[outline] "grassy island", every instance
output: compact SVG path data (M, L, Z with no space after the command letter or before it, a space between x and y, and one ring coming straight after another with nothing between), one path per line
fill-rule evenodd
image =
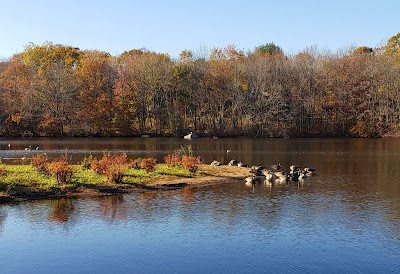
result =
M166 159L166 163L159 164L153 159L140 159L140 161L128 159L125 155L113 156L108 154L99 160L95 159L85 160L80 164L69 164L66 160L60 159L49 162L42 154L33 158L30 165L18 164L0 164L0 203L15 202L26 200L32 200L65 197L90 197L161 189L175 189L187 186L200 186L219 183L230 182L243 179L248 174L248 169L235 166L212 166L201 163L197 157L170 155Z

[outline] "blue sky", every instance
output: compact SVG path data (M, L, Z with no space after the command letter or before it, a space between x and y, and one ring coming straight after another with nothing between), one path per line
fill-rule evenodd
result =
M215 47L225 47L230 44L236 45L238 49L251 50L262 44L273 42L280 47L288 54L294 54L311 46L316 46L320 49L334 51L352 46L364 46L375 47L384 43L392 36L400 32L400 1L396 0L273 0L248 0L244 1L234 0L200 0L194 1L186 0L115 0L111 1L105 0L0 0L0 58L6 58L24 50L24 46L30 42L41 45L46 41L92 50L97 49L117 55L124 51L144 47L150 50L162 53L167 53L176 58L182 50L188 49L199 53Z

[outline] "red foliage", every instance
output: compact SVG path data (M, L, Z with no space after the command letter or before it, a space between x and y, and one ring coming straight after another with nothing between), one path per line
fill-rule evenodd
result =
M47 165L47 161L48 159L46 154L36 154L38 155L33 155L32 158L31 163L34 168L36 168L37 171L41 173L48 173Z
M155 165L156 167L157 163L156 159L152 158L143 158L141 162L141 168L145 170L148 174L149 173L155 170Z
M106 175L109 182L121 183L123 178L124 174L129 167L132 163L131 159L128 158L126 154L112 155L108 153L103 155L102 159L99 160L95 159L91 160L90 165L95 172L99 174Z
M174 154L169 154L164 157L164 159L165 163L169 166L178 166L182 165L182 156L176 153L172 153Z
M69 164L68 161L61 159L53 161L49 163L47 167L49 172L54 175L55 175L58 183L69 183L71 182L71 178L73 173L72 168Z
M202 161L200 157L188 156L183 156L182 159L182 164L186 170L187 169L189 172L194 173L197 171L197 170Z

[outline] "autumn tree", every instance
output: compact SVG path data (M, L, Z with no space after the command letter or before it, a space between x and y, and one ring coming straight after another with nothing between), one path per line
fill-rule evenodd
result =
M124 55L117 67L117 78L115 83L118 108L118 121L122 124L124 132L135 131L143 133L150 131L157 133L163 133L167 125L167 112L165 110L167 100L166 97L168 93L170 84L171 74L173 64L168 55L145 51L142 54Z
M114 90L115 72L113 59L108 53L97 51L84 51L80 59L76 72L78 91L77 98L80 103L80 107L77 112L76 119L76 131L86 135L107 135L112 134L113 126L112 127L113 111L113 106L115 101Z
M75 73L79 60L81 54L79 49L67 46L59 45L54 45L51 43L46 43L41 46L31 44L26 47L24 52L21 54L24 64L35 71L35 77L38 79L33 87L40 101L43 115L39 128L43 135L61 136L69 129L64 126L70 126L75 122L71 119L75 110L79 107L77 97L77 83Z
M30 135L34 134L41 120L42 115L39 105L40 103L37 92L34 88L37 82L36 78L34 77L35 71L31 68L25 65L21 59L20 56L16 55L8 62L0 74L0 86L1 118L5 133L8 135L19 135L26 132Z

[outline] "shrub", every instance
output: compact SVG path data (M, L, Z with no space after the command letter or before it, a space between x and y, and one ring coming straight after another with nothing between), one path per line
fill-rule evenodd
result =
M7 173L1 160L0 161L0 177L8 175L7 174Z
M86 170L90 169L91 168L91 164L92 162L95 158L90 154L89 156L85 156L81 163L82 168Z
M117 164L125 165L129 166L132 165L132 161L124 152L123 154L115 155L112 156L113 162Z
M153 171L154 171L155 167L157 164L157 163L156 159L152 158L143 158L141 162L141 168L145 170L148 174L149 173Z
M128 167L127 165L119 164L110 164L112 165L108 166L105 172L106 177L109 182L120 183L122 183L123 177Z
M169 166L178 166L182 165L182 156L176 153L172 153L165 156L164 159L165 163Z
M133 168L138 170L141 169L141 164L142 158L137 158L133 160L131 165L132 167Z
M182 164L186 170L187 169L189 172L194 173L197 171L197 170L202 161L200 157L188 156L183 156L182 159Z
M96 158L95 158L90 162L90 166L92 170L99 174L105 174L105 173L107 166L107 161L110 159L103 157L103 158L99 160Z
M91 160L90 165L95 172L99 174L106 175L109 182L121 183L123 178L124 174L129 167L132 163L131 159L128 158L126 154L115 155L107 154L105 153L100 161L95 158Z
M58 159L53 161L47 165L48 171L52 174L56 176L56 179L58 183L70 183L71 181L72 175L73 173L72 168L66 160L62 159Z
M31 163L34 168L40 173L44 173L44 174L48 173L47 166L47 161L48 159L46 154L36 154L38 155L33 155L32 158Z

